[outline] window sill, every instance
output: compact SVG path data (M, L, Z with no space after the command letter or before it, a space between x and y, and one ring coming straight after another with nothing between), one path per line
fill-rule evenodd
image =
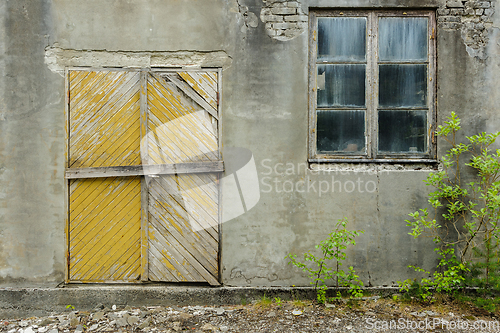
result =
M438 160L434 159L415 159L407 158L409 159L399 158L395 158L389 159L391 158L381 159L363 159L341 158L336 159L308 159L309 163L315 163L319 164L326 163L376 163L381 164L379 163L398 164L416 164L414 163L423 164L438 164Z

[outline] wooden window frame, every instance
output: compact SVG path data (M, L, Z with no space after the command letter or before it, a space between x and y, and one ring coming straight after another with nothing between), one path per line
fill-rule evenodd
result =
M341 162L356 163L436 163L436 139L435 135L436 123L436 26L435 11L429 10L348 10L337 9L335 10L310 10L309 21L309 136L308 159L309 163L337 163ZM378 98L379 94L378 51L378 22L380 17L425 17L429 18L428 31L428 50L427 97L427 152L415 154L409 153L378 153ZM366 87L365 98L366 102L365 131L366 155L342 154L323 154L317 152L317 105L317 65L322 63L317 61L318 29L318 20L322 17L367 17L367 34L366 55L367 59L366 76Z

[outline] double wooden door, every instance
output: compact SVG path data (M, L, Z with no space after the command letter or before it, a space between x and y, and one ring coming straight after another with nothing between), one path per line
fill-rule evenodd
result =
M88 283L105 282L136 282L153 281L176 282L206 282L217 286L219 278L218 254L219 244L219 194L218 178L223 166L219 152L218 71L166 71L162 72L113 70L67 70L68 105L67 110L68 160L66 176L68 182L67 269L67 281Z

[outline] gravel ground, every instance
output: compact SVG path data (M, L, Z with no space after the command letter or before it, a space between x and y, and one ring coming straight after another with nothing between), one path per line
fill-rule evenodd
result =
M114 306L107 308L101 305L91 311L78 311L74 309L44 317L36 317L13 320L1 320L0 325L0 332L20 333L101 332L244 332L430 332L500 332L500 323L497 318L491 315L444 302L427 306L419 304L396 302L391 299L384 299L376 296L352 303L342 302L325 306L308 301L296 301L264 300L247 305L212 307L208 306L164 307L118 308Z

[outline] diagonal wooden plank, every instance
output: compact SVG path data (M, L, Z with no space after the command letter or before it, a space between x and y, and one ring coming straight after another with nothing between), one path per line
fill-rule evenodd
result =
M189 281L194 282L205 281L205 277L192 267L190 260L189 262L190 257L179 243L174 239L168 235L163 234L158 230L154 224L156 221L152 219L150 231L154 233L155 237L153 244L157 248L162 248L161 252L165 257L165 253L168 253L171 258L167 261L176 268L174 269L176 270ZM158 268L168 270L166 269L172 269L167 266L169 265L159 266L157 265Z
M130 207L123 209L115 216L110 216L106 212L107 217L96 223L99 223L95 226L91 223L87 223L86 228L78 229L74 233L80 233L80 236L73 236L70 245L70 249L76 257L80 257L85 256L93 250L93 253L97 252L106 245L106 242L110 241L112 237L111 233L117 233L123 226L135 221L137 213L140 211L140 207L141 206L131 200L127 202L124 200L123 205L128 204ZM103 241L102 237L107 239Z
M112 91L105 95L106 99L99 104L91 104L90 101L80 110L76 109L70 105L71 109L71 113L78 113L78 111L83 111L83 115L81 115L81 119L77 121L73 118L70 134L70 138L73 139L73 143L79 143L72 138L76 137L80 137L86 133L84 132L89 132L93 133L99 131L99 122L95 121L103 114L107 114L109 111L112 114L118 110L122 109L124 104L130 99L126 96L133 96L138 89L138 83L137 76L127 76L123 78L124 82L119 82L120 84ZM102 112L102 110L107 110L107 112Z
M187 281L202 281L202 277L197 272L189 270L185 267L186 259L178 252L176 248L166 241L162 235L156 231L154 227L150 226L149 233L155 235L151 238L150 246L157 255L155 257L161 258L159 263L155 266L161 270L171 270L174 274L178 274L180 280Z
M85 123L73 130L70 135L70 141L72 146L77 148L91 140L93 137L101 135L101 132L114 124L115 117L120 115L129 110L136 101L137 97L136 87L132 87L125 93L113 96L109 104L99 108L93 108L88 111L88 119L85 119ZM122 119L122 124L126 125L125 121Z
M98 246L94 246L91 250L84 254L76 253L70 263L70 272L75 278L78 277L81 279L92 279L105 280L106 278L102 276L99 278L92 278L96 272L100 271L100 263L105 262L110 259L113 267L121 267L124 263L121 254L126 251L130 247L134 247L138 252L140 245L140 218L133 219L123 223L114 225L109 232L101 236ZM118 247L119 251L111 252ZM133 235L136 239L132 239ZM123 243L120 241L124 239Z
M195 241L200 241L204 247L206 247L210 253L218 250L218 240L212 236L216 234L216 230L212 230L202 229L197 232L193 232L193 229L190 223L192 219L182 204L182 198L171 193L166 193L156 181L152 180L150 191L150 203L158 205L155 207L151 207L151 209L159 209L166 214L167 218L173 226L177 228L182 235L191 233L191 239Z
M194 257L192 253L188 252L186 249L186 243L185 239L176 239L170 232L171 230L164 229L160 230L161 226L161 222L154 218L152 218L151 221L152 226L156 229L157 233L157 238L160 242L163 237L164 244L174 248L185 260L183 264L184 268L190 272L193 277L200 276L197 278L201 280L192 280L195 281L207 281L211 284L219 284L213 275L213 273L207 268L199 261L204 259L202 256ZM205 258L204 262L207 266L210 265ZM212 269L216 271L215 267Z
M176 207L177 212L180 212L179 216L187 216L188 221L192 224L192 230L204 230L211 235L211 236L216 242L218 239L218 231L214 225L213 217L209 216L203 211L197 211L193 209L186 203L185 194L181 192L181 187L176 188L178 185L177 181L172 178L177 178L177 176L161 176L157 178L160 187L154 188L151 189L153 195L157 193L155 197L156 199L160 198L168 202L171 207ZM212 220L211 224L206 222Z
M192 236L195 234L190 230L187 230L182 223L177 223L171 219L167 218L168 212L160 205L156 206L152 205L153 209L149 212L152 216L152 223L159 232L164 235L169 235L174 238L185 251L187 255L184 257L190 256L189 262L195 260L208 272L212 275L216 275L218 270L217 265L217 251L202 245L201 241ZM197 268L196 268L200 274L204 274Z
M217 73L215 72L203 72L205 73L200 73L200 74L207 83L217 91L218 84L217 81Z
M176 176L159 176L158 180L164 189L177 189L178 193L182 193L183 202L184 200L183 206L190 216L194 218L199 223L201 228L213 229L216 230L218 218L217 203L209 200L202 195L202 191L198 188L190 188L185 184L185 175L178 175Z
M178 163L204 161L214 161L216 156L215 151L206 152L207 149L203 148L204 151L200 151L197 147L193 148L190 144L193 140L181 134L180 135L175 126L165 126L161 127L156 127L155 131L150 131L149 136L149 149L153 155L154 152L156 160L164 161L161 163ZM152 125L156 125L157 119L153 114L150 117Z
M87 76L89 75L90 71L78 71L70 70L69 73L70 75L69 80L69 87L71 90L74 86L77 90L79 86L81 88L80 82ZM70 98L69 100L71 100L71 95Z
M181 207L188 212L189 216L199 223L202 228L212 228L216 234L215 224L217 212L216 202L199 197L190 192L199 192L198 188L191 189L184 181L186 175L176 175L174 176L160 176L156 178L161 187L165 193L177 193L182 201ZM194 207L192 204L194 199L198 201ZM208 209L203 206L211 206Z
M105 219L109 213L113 213L113 209L120 205L121 201L127 198L137 194L137 189L132 182L137 182L137 179L131 178L124 180L113 178L109 178L94 182L97 186L91 192L89 191L87 196L83 197L78 201L75 200L70 203L70 217L72 221L77 221L85 219L89 221L97 218L101 219ZM69 231L74 232L73 228ZM75 224L75 228L79 225Z
M214 85L218 85L218 73L215 71L207 71L206 74L211 78Z
M109 105L117 95L117 90L122 89L123 85L123 82L127 80L127 76L123 74L119 75L107 73L100 73L100 80L95 82L88 86L82 87L81 92L76 94L76 95L70 103L71 119L71 128L70 132L72 133L83 127L88 120L95 116L97 111ZM75 95L75 91L69 91L71 97L71 92ZM81 99L76 102L77 97Z
M100 128L99 134L93 134L89 137L85 137L81 145L75 146L71 154L79 157L70 166L87 167L112 166L106 163L108 156L112 156L114 151L123 149L123 140L128 139L133 134L135 135L130 140L135 144L132 148L128 150L128 155L131 155L132 163L138 163L137 160L140 156L140 142L138 132L140 130L139 115L139 95L135 94L127 103L123 109L117 111L109 117L104 117L100 120L108 126Z
M105 73L101 73L93 71L87 74L79 83L78 85L74 86L70 86L71 91L73 92L70 96L70 105L74 105L81 101L83 96L85 96L88 90L88 87L93 87L105 77Z
M179 280L178 276L173 274L173 270L168 269L168 270L158 268L157 265L163 266L161 263L162 254L160 258L156 258L155 253L157 256L157 251L151 250L148 249L148 256L151 258L149 262L149 269L150 281L176 282L180 281Z
M213 118L215 123L216 121L213 117L190 98L186 98L174 84L165 80L160 77L152 76L150 82L152 88L151 91L156 99L160 101L170 113L169 121L175 119L189 115L197 117L195 124L202 126L196 130L198 131L205 132L201 129L204 127L214 135L211 124ZM204 117L198 116L199 115L204 115Z
M100 265L92 274L88 276L88 280L128 280L123 276L130 275L135 276L130 280L136 280L140 272L140 263L138 260L140 257L140 228L135 229L130 229L130 233L124 234L124 240L120 240L120 244L116 243L113 246L111 251L104 256L102 256L103 259L99 261ZM125 240L131 240L127 247L120 246Z
M163 74L162 77L168 80L176 85L178 89L179 89L183 92L188 96L201 107L216 119L218 120L217 107L212 105L206 101L201 95L199 95L198 91L194 90L190 85L179 79L177 74Z
M123 187L125 189L114 195L108 195L113 199L113 204L102 205L97 208L92 210L89 214L83 215L78 219L71 219L75 225L74 228L70 226L71 230L70 240L72 241L71 250L79 252L81 248L87 248L87 251L91 249L93 244L98 244L99 235L106 234L114 225L112 221L129 220L131 215L132 217L135 211L140 211L140 203L137 199L138 192L136 186L128 185Z
M180 133L184 134L193 130L192 122L197 126L202 126L206 128L211 128L211 121L203 117L199 114L207 113L203 110L193 106L192 103L188 101L170 88L164 80L160 81L154 77L150 83L148 92L150 93L150 104L156 107L157 112L151 108L151 112L159 121L159 125L167 124L179 129ZM208 151L214 150L212 146L215 140L213 130L201 131L197 129L194 133L189 134L194 137L194 142L198 141L205 144L210 143ZM173 121L173 125L169 124Z
M197 232L193 232L193 229L190 223L192 219L182 205L182 200L169 193L165 193L159 184L155 182L152 185L150 191L150 202L158 205L150 209L161 209L166 215L175 228L176 226L182 234L192 233L192 239L201 242L204 247L208 249L209 252L218 251L218 240L213 237L216 230L212 230L202 229Z
M184 80L186 82L195 90L211 105L216 109L218 108L217 101L217 86L214 87L207 83L198 73L194 72L178 72L179 76L181 76Z
M120 269L128 268L136 271L138 267L131 267L128 263L129 258L135 253L139 253L140 232L140 228L136 227L127 228L124 226L116 233L115 237L111 238L109 242L97 252L94 254L88 254L81 259L84 259L74 264L73 269L75 277L82 273L79 279L92 280L114 280L113 275ZM98 257L98 261L93 259Z
M177 135L179 131L174 127L170 125L170 130L159 125L157 125L159 122L154 112L152 112L149 119L151 124L150 131L150 138L152 138L149 143L149 148L157 152L164 161L163 163L172 163L193 162L197 160L193 158L198 156L187 150L181 136Z
M173 133L175 133L175 145L180 148L188 150L184 154L189 155L191 159L205 158L209 160L219 159L217 148L217 141L214 135L205 131L197 131L193 133L193 123L196 123L198 118L195 113L185 115L179 114L175 117L169 112L163 112L154 105L151 108L150 118L154 126L150 126L150 131L158 135L171 139ZM170 135L162 133L171 133ZM153 102L153 104L160 102ZM178 151L176 154L180 154Z
M191 100L183 97L176 87L162 79L152 77L149 82L150 86L150 90L153 95L149 98L154 98L154 100L159 102L165 110L170 111L164 115L167 116L168 121L178 118L191 113L197 118L195 125L202 125L201 129L206 128L211 135L216 135L216 131L213 130L212 122L217 123L217 120ZM164 112L156 116L160 117Z

